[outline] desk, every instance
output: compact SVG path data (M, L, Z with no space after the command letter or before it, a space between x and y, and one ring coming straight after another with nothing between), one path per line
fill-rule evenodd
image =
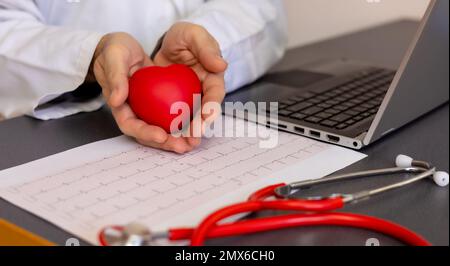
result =
M4 169L61 152L78 146L119 135L120 133L107 109L103 109L97 112L78 115L55 121L43 122L23 117L0 123L0 169ZM436 187L432 182L423 182L395 192L388 193L346 208L347 211L381 217L401 224L421 234L435 245L449 245L449 190ZM292 68L304 63L327 57L336 58L341 56L374 63L380 66L395 67L399 65L404 52L417 27L417 23L412 21L401 21L312 45L290 50L284 60L273 69L279 70ZM449 108L447 104L377 143L363 150L370 157L342 171L349 172L381 167L392 166L395 155L402 153L432 162L441 170L449 171ZM382 245L395 245L399 244L383 236L362 230L339 228L304 228L286 230L244 237L237 237L212 241L212 245L350 245L364 246L368 238L378 238ZM0 216L48 239L62 245L72 236L43 220L0 199ZM349 183L335 184L321 188L317 193L344 192L355 191L391 182L389 178L372 178Z

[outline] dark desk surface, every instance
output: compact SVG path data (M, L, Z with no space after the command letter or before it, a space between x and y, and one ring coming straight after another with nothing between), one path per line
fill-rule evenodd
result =
M4 169L64 151L81 145L116 136L120 134L108 110L104 109L95 113L83 114L55 121L43 122L24 117L0 123L0 169ZM347 211L381 217L401 224L421 234L435 245L449 245L449 190L436 187L432 182L424 182L393 192L347 207ZM275 69L287 69L322 58L331 58L345 57L370 62L380 66L395 67L399 65L404 52L416 29L417 23L409 21L402 21L289 51L286 57ZM385 139L362 151L370 157L342 171L349 172L373 168L392 167L395 156L401 153L432 162L441 170L449 171L449 106L445 105ZM382 245L395 245L399 243L378 234L361 230L338 228L304 228L286 230L250 236L218 240L210 243L216 245L364 245L368 238L378 238ZM64 244L70 235L45 221L30 214L0 199L0 217L6 219L59 244ZM390 178L375 178L348 183L336 184L324 187L317 192L327 193L334 192L347 192L380 185L394 180Z

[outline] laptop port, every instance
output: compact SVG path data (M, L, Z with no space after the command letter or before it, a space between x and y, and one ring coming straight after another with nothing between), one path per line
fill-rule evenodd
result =
M294 129L297 133L304 134L305 134L305 129L303 128L298 127L294 127Z
M316 131L310 131L310 134L312 137L319 138L321 137L321 133Z
M288 127L286 125L273 123L269 121L268 120L267 125L274 127L283 129L287 129Z
M332 142L339 143L340 141L340 137L335 136L331 135L327 135L328 140Z

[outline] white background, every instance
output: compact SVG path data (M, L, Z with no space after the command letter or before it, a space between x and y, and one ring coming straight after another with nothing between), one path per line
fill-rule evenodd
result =
M429 0L284 0L288 12L290 33L290 47L306 44L329 38L346 33L386 23L397 19L406 18L420 19L427 7Z

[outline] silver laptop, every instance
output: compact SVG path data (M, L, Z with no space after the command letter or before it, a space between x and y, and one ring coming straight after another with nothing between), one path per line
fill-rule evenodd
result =
M264 118L268 126L289 132L356 149L360 149L376 141L417 118L448 102L449 98L449 0L432 0L410 47L407 52L399 69L395 70L384 69L348 60L332 60L318 62L289 71L270 74L254 84L227 96L225 102L262 103L278 102L278 119ZM248 110L226 110L226 114L260 123L255 115L248 115ZM267 107L264 111L269 114L272 110Z

